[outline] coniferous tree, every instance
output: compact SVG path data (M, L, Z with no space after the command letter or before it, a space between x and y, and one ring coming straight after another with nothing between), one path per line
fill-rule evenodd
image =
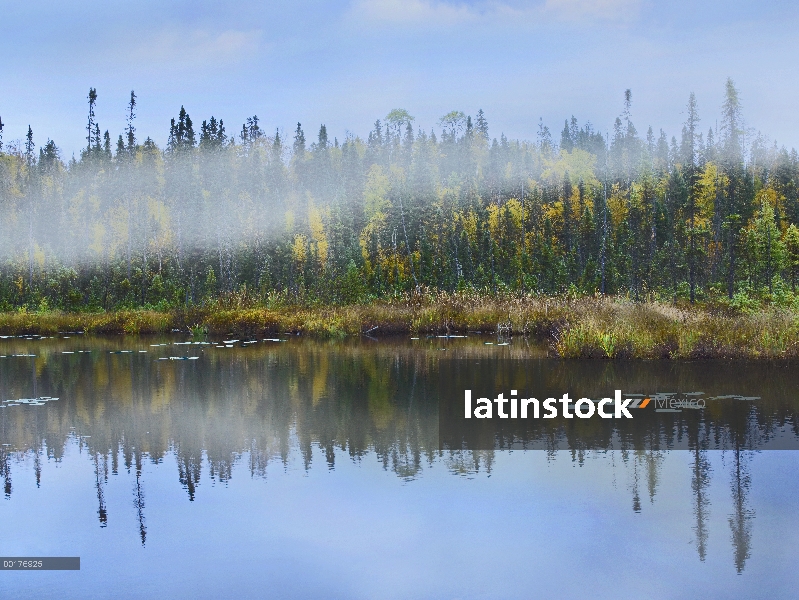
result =
M33 133L30 124L26 135L25 148L25 157L26 163L29 168L33 167L35 163L35 153L34 155L35 144L33 141Z
M36 191L35 187L36 181L34 177L34 168L36 164L36 157L34 152L35 146L33 139L33 133L30 124L26 135L25 148L25 156L26 170L25 175L28 191L26 202L28 222L28 284L29 288L33 289L34 251L34 235L35 201Z
M306 141L304 133L301 127L301 123L298 122L295 134L293 146L293 150L294 156L300 159L300 160L304 159L306 148Z
M540 153L545 157L550 157L554 148L550 131L548 127L543 124L543 121L540 117L537 138L537 142Z
M126 149L131 156L135 151L136 146L135 129L133 122L136 116L135 113L136 101L137 97L132 89L128 106L126 131L127 143Z
M571 152L574 147L574 141L572 138L572 132L569 126L568 120L564 120L564 127L561 134L560 148L567 152Z
M722 126L723 138L721 142L720 163L728 182L727 188L724 192L723 204L719 211L719 218L727 232L727 263L728 270L727 283L729 299L733 298L735 278L737 269L737 240L741 222L749 211L744 210L744 194L743 151L741 141L742 121L739 95L732 79L728 78L725 84L725 98L722 108Z
M95 157L100 157L102 150L103 146L102 137L100 129L99 124L95 123L95 127L94 134L92 137L92 151Z
M697 235L696 216L697 209L696 204L698 173L696 161L696 149L697 127L699 120L695 95L691 92L687 107L687 118L683 132L683 167L685 171L685 178L688 190L688 223L689 245L688 251L689 265L689 273L690 303L695 302L696 289L698 249L696 239Z
M87 130L87 153L91 154L93 147L95 128L95 109L97 98L97 93L95 88L90 88L88 96L89 104L89 108Z
M110 160L111 156L111 143L110 134L108 130L106 130L103 136L103 158L106 160Z
M336 287L342 276L361 283L347 286L371 294L414 289L417 284L447 290L481 287L555 293L574 287L582 292L627 293L638 299L648 292L697 300L727 288L729 297L743 285L747 293L777 298L795 285L799 252L799 155L771 146L762 136L749 138L746 163L740 102L734 85L728 85L721 128L699 133L695 97L691 95L680 141L650 127L640 140L631 117L631 94L627 94L610 143L588 123L566 120L561 135L561 153L555 153L549 129L541 122L535 143L508 139L503 133L489 145L483 111L474 120L457 110L447 114L431 134L416 129L406 111L397 108L375 125L365 140L349 134L342 144L330 143L331 131L323 124L309 149L299 123L290 162L279 130L266 142L256 116L246 119L242 145L228 143L223 123L212 116L199 127L199 150L194 152L193 125L184 107L171 123L165 152L148 137L140 146L131 138L135 102L128 104L126 126L111 157L110 133L102 134L96 118L96 90L90 97L91 130L86 149L65 168L51 139L34 153L32 129L19 151L0 158L0 193L17 201L0 203L0 249L27 248L28 252L0 264L0 303L37 302L60 267L74 268L80 282L77 296L97 308L148 302L186 305L220 291L235 291L241 285L264 294L289 290L299 299L331 301L363 296ZM3 281L14 281L16 272L26 284L21 296L7 299ZM41 223L57 223L64 234L56 241L46 237ZM52 306L67 306L51 293Z
M478 139L480 139L487 144L489 140L489 134L488 123L486 118L482 109L479 109L476 116L475 123L475 128Z

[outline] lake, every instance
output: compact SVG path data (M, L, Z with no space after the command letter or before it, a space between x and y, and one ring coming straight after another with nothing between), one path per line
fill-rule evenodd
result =
M181 335L150 337L91 337L66 332L52 337L7 337L0 339L0 519L2 556L80 556L80 571L0 572L0 598L118 597L445 598L545 597L572 598L790 598L799 590L799 398L799 368L775 362L567 361L548 358L546 348L521 338L505 339L489 336L368 339L326 342L285 335L269 339L194 339ZM444 427L450 395L461 407L465 385L483 386L487 395L513 386L540 394L610 395L617 388L654 399L671 395L708 399L702 411L654 414L634 431L616 422L589 419L479 437Z

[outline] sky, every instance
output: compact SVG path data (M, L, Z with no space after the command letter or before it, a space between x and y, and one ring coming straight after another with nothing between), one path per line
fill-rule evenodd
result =
M89 0L74 1L4 0L0 28L0 108L5 144L24 138L29 124L38 147L53 138L66 160L85 145L88 89L98 89L97 120L115 141L125 126L125 112L131 89L138 95L137 136L165 144L170 121L184 105L196 125L212 116L223 119L229 134L239 131L247 116L257 115L268 133L279 128L289 138L300 121L310 141L324 122L331 138L351 134L366 137L374 122L396 107L408 110L419 128L438 130L438 118L454 109L473 115L482 107L488 120L490 136L534 140L541 118L558 140L565 119L575 115L581 124L589 120L599 132L612 131L613 121L622 112L624 89L632 89L632 119L642 137L648 126L679 136L690 91L696 94L703 131L717 124L727 76L733 79L739 91L747 126L788 147L799 147L799 112L795 108L799 86L799 3L794 1L698 0L303 0L243 1Z

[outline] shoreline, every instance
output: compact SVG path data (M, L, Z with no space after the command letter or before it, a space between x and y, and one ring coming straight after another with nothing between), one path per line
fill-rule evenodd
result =
M396 300L345 306L220 307L201 306L163 311L141 309L104 312L0 312L0 335L47 334L70 331L80 331L91 334L126 334L131 335L182 332L189 334L254 335L282 333L303 334L319 338L340 338L363 335L433 334L478 332L505 336L526 336L548 342L554 354L563 358L628 359L694 359L707 358L799 360L799 311L771 306L754 312L741 313L710 304L683 306L657 302L633 302L625 299L602 297L569 298L553 297L518 297L490 298L453 294L433 298Z

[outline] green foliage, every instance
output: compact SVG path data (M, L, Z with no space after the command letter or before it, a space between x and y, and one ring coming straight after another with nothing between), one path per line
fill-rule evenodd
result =
M642 301L648 298L717 302L726 295L733 310L751 312L761 305L792 306L799 276L799 160L797 154L758 147L756 160L744 163L739 131L742 121L738 91L727 81L722 139L699 145L697 100L691 95L683 139L670 148L665 134L641 140L633 123L629 90L611 142L573 117L565 123L558 149L543 123L537 143L488 137L488 121L481 110L475 119L456 109L439 119L439 133L413 132L413 117L403 109L392 110L363 140L353 136L331 143L324 124L310 147L298 122L292 150L278 135L267 136L256 115L248 118L237 138L228 138L222 120L205 119L197 133L184 106L170 123L168 146L162 150L149 138L139 145L133 125L138 100L131 92L125 135L113 156L95 116L97 91L90 89L86 147L79 159L64 165L52 140L40 145L38 159L31 129L24 149L0 152L0 301L3 309L106 311L151 307L167 310L228 303L245 288L248 303L259 306L338 306L399 297L423 289L466 292L564 294L571 300L598 292Z
M734 294L732 299L729 302L730 307L737 311L750 314L756 311L760 308L760 301L753 294L750 288L744 287Z

